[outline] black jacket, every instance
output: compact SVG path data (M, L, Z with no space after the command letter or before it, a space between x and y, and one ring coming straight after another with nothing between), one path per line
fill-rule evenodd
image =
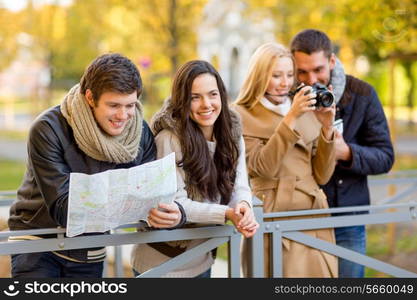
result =
M343 120L343 136L346 142L350 146L352 153L352 161L349 163L338 163L333 175L328 183L323 188L327 196L330 207L338 207L362 205L368 205L370 202L370 198L367 179L367 175L374 175L388 172L392 167L394 160L394 153L386 118L375 90L369 84L346 74L346 87L341 99L337 106L337 113Z
M68 202L69 183L70 173L75 172L93 174L111 169L127 168L139 165L156 159L156 148L153 135L145 120L143 126L139 152L135 160L129 163L120 164L98 161L86 155L77 145L71 128L62 114L58 105L46 111L35 120L30 130L27 148L28 152L28 158L27 169L22 184L18 190L17 200L11 207L8 223L11 230L46 228L66 227Z

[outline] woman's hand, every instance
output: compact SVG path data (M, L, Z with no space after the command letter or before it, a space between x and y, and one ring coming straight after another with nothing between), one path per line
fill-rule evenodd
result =
M176 203L166 204L160 203L157 208L152 208L149 213L148 218L148 222L152 227L159 228L169 228L174 227L180 223L181 217L181 212L178 207Z
M254 216L253 211L249 205L246 201L242 201L237 204L236 209L228 208L226 212L226 218L232 221L237 230L241 233L247 238L251 237L255 234L257 229L259 226Z
M311 92L312 87L308 86L304 86L293 98L291 108L287 115L285 116L283 120L290 128L294 129L295 125L295 122L300 116L309 111L314 111L315 107L316 99L315 101L316 94Z

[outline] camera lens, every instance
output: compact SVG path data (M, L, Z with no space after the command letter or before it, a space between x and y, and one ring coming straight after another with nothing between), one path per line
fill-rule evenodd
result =
M320 98L320 100L316 102L320 102L320 105L324 107L329 107L333 104L334 98L333 94L331 92L327 92L327 91L322 93L316 98Z
M317 107L329 107L333 104L334 100L334 96L332 92L328 90L326 86L320 83L316 83L312 86L317 95L316 97L316 101L317 101L315 105Z

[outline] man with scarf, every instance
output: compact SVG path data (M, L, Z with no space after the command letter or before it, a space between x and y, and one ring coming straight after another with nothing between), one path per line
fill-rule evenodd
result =
M50 108L38 116L31 126L28 142L28 161L26 173L17 194L17 201L12 205L8 222L11 230L20 230L65 227L67 221L69 184L70 172L93 174L111 169L130 168L154 160L156 156L156 149L153 136L147 123L143 120L142 107L138 99L142 91L142 81L136 66L127 58L118 54L105 54L95 59L86 70L79 84L75 85L64 98L60 105ZM104 247L90 249L81 249L12 255L12 277L102 277L103 261L106 255ZM175 203L164 207L174 217L171 225L177 225L181 220L181 212ZM43 238L45 236L16 236L9 240L30 240Z
M340 207L364 205L370 205L370 198L367 180L367 175L374 175L389 172L395 159L386 118L380 102L374 88L368 84L352 76L345 74L342 65L333 52L331 42L325 33L317 30L308 29L298 33L291 42L291 51L294 56L297 69L297 80L311 86L317 82L327 86L332 89L335 96L336 106L336 117L335 124L338 123L335 139L337 164L333 175L327 184L323 186L330 207ZM336 244L365 255L366 249L366 234L364 225L335 228ZM364 266L339 258L339 277L364 277Z

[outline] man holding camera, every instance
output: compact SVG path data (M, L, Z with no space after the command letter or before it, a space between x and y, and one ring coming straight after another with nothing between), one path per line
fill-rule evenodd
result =
M340 207L364 205L370 205L370 198L366 175L374 175L389 172L395 159L386 118L376 92L372 86L352 76L345 74L342 66L333 52L331 42L325 33L317 30L309 29L300 32L294 37L291 43L291 51L295 59L298 81L310 85L321 83L333 91L336 104L335 139L337 164L333 175L327 184L323 186L330 207ZM366 234L364 225L335 228L336 241L337 245L365 254L366 250ZM364 277L364 266L339 258L339 277Z

